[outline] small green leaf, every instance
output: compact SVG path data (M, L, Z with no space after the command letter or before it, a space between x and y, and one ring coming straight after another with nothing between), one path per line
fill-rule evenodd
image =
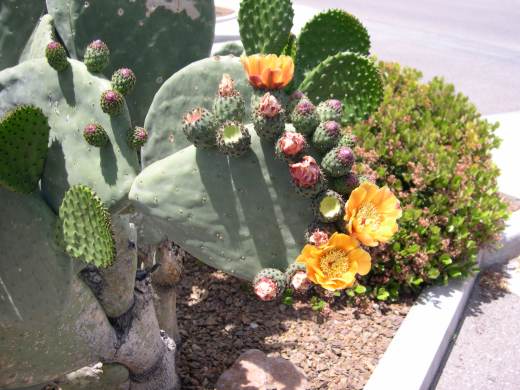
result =
M355 293L358 294L364 294L366 291L366 287L362 285L357 285L354 290Z

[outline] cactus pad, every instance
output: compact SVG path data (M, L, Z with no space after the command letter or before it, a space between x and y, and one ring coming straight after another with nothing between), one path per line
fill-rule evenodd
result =
M115 243L112 231L109 212L95 193L89 187L82 185L75 185L66 192L59 210L58 234L64 245L67 253L72 257L100 267L109 267L116 257Z
M304 79L306 73L313 69L328 57L337 53L347 51L364 55L368 55L370 48L370 39L367 31L357 18L350 14L340 9L330 9L317 15L306 24L301 31L297 41L296 61L297 65L295 77L295 81L297 85Z
M240 35L246 54L249 55L260 53L269 54L281 54L288 42L293 23L294 12L291 0L242 0L240 4L239 16L238 17Z
M298 256L304 244L303 230L313 218L310 201L296 194L292 185L286 162L275 158L273 145L261 142L255 132L251 130L251 151L238 159L229 158L215 150L200 150L191 146L150 165L137 177L130 192L129 197L136 208L154 219L154 223L166 236L205 263L251 281L257 272L267 267L283 270ZM286 130L293 130L292 126L288 125Z
M48 151L49 127L47 118L39 108L32 106L22 106L13 110L0 119L0 184L14 191L25 193L30 193L36 189L44 168L44 163Z
M349 122L365 118L378 108L383 96L382 81L376 66L369 58L354 53L344 52L329 57L308 73L299 88L314 102L318 103L327 99L336 98L342 100L344 113L342 121Z
M41 182L41 190L43 197L56 213L67 189L74 184L84 184L94 189L103 202L114 212L126 206L128 201L127 194L139 168L136 152L130 148L127 141L127 133L131 125L126 106L122 115L114 117L104 114L99 106L99 99L102 92L110 88L110 82L88 72L84 64L69 58L70 67L60 74L47 64L46 58L27 61L0 72L0 116L20 105L34 105L40 107L47 118L51 129L50 134L49 149ZM90 123L97 123L105 129L110 140L110 144L103 148L95 148L83 140L83 128Z
M150 136L149 140L142 150L142 161L144 166L163 158L190 145L181 129L184 115L198 106L211 110L213 106L214 98L224 73L229 74L235 82L235 86L247 103L251 100L252 90L239 59L231 56L223 57L214 56L191 64L176 73L166 81L156 95L146 118L145 127L149 132ZM246 104L245 122L250 120L250 105Z

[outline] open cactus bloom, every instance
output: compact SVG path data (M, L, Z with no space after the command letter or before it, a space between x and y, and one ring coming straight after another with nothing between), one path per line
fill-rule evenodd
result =
M248 76L249 82L254 88L271 90L282 89L290 83L294 74L294 63L291 57L283 55L278 56L273 54L263 55L265 54L256 54L249 56L242 55L241 60L242 64Z
M353 190L345 207L345 218L346 226L350 234L367 246L376 246L380 243L387 243L399 229L396 220L401 217L402 213L400 203L393 193L386 187L380 188L376 185L369 182L364 182L357 188Z
M365 250L360 247L360 242L354 238L348 235L340 233L334 233L326 244L317 247L313 245L306 245L299 256L295 261L306 265L308 279L317 284L330 291L339 290L352 287L356 280L356 274L365 275L371 270L371 257Z

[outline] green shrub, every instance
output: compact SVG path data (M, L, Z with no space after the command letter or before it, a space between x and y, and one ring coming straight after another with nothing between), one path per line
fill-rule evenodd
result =
M356 152L360 162L355 169L376 179L378 185L388 185L400 199L404 212L399 222L400 228L392 242L373 251L372 256L375 264L371 273L361 281L377 299L393 299L403 292L436 282L445 282L450 278L467 277L474 269L479 248L493 242L504 227L504 220L508 214L506 206L498 194L496 180L499 172L491 160L491 151L500 144L494 132L497 126L482 119L473 104L463 95L455 92L454 87L437 77L427 84L420 83L421 73L409 68L401 68L398 64L380 63L379 67L385 82L384 100L378 111L365 121L350 128L360 141Z

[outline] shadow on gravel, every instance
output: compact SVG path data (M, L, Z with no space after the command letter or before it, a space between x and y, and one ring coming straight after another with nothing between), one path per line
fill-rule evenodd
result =
M311 389L359 390L363 388L378 360L387 347L412 303L385 305L366 304L363 309L355 308L346 303L335 304L333 309L323 314L313 311L308 301L295 301L294 306L287 306L279 302L261 302L251 293L249 284L215 270L193 259L186 261L182 280L178 288L177 310L182 343L177 360L179 375L183 381L183 389L213 389L218 377L233 364L240 354L249 349L259 349L271 356L280 356L288 359L302 369L307 375ZM287 389L294 387L286 384Z

